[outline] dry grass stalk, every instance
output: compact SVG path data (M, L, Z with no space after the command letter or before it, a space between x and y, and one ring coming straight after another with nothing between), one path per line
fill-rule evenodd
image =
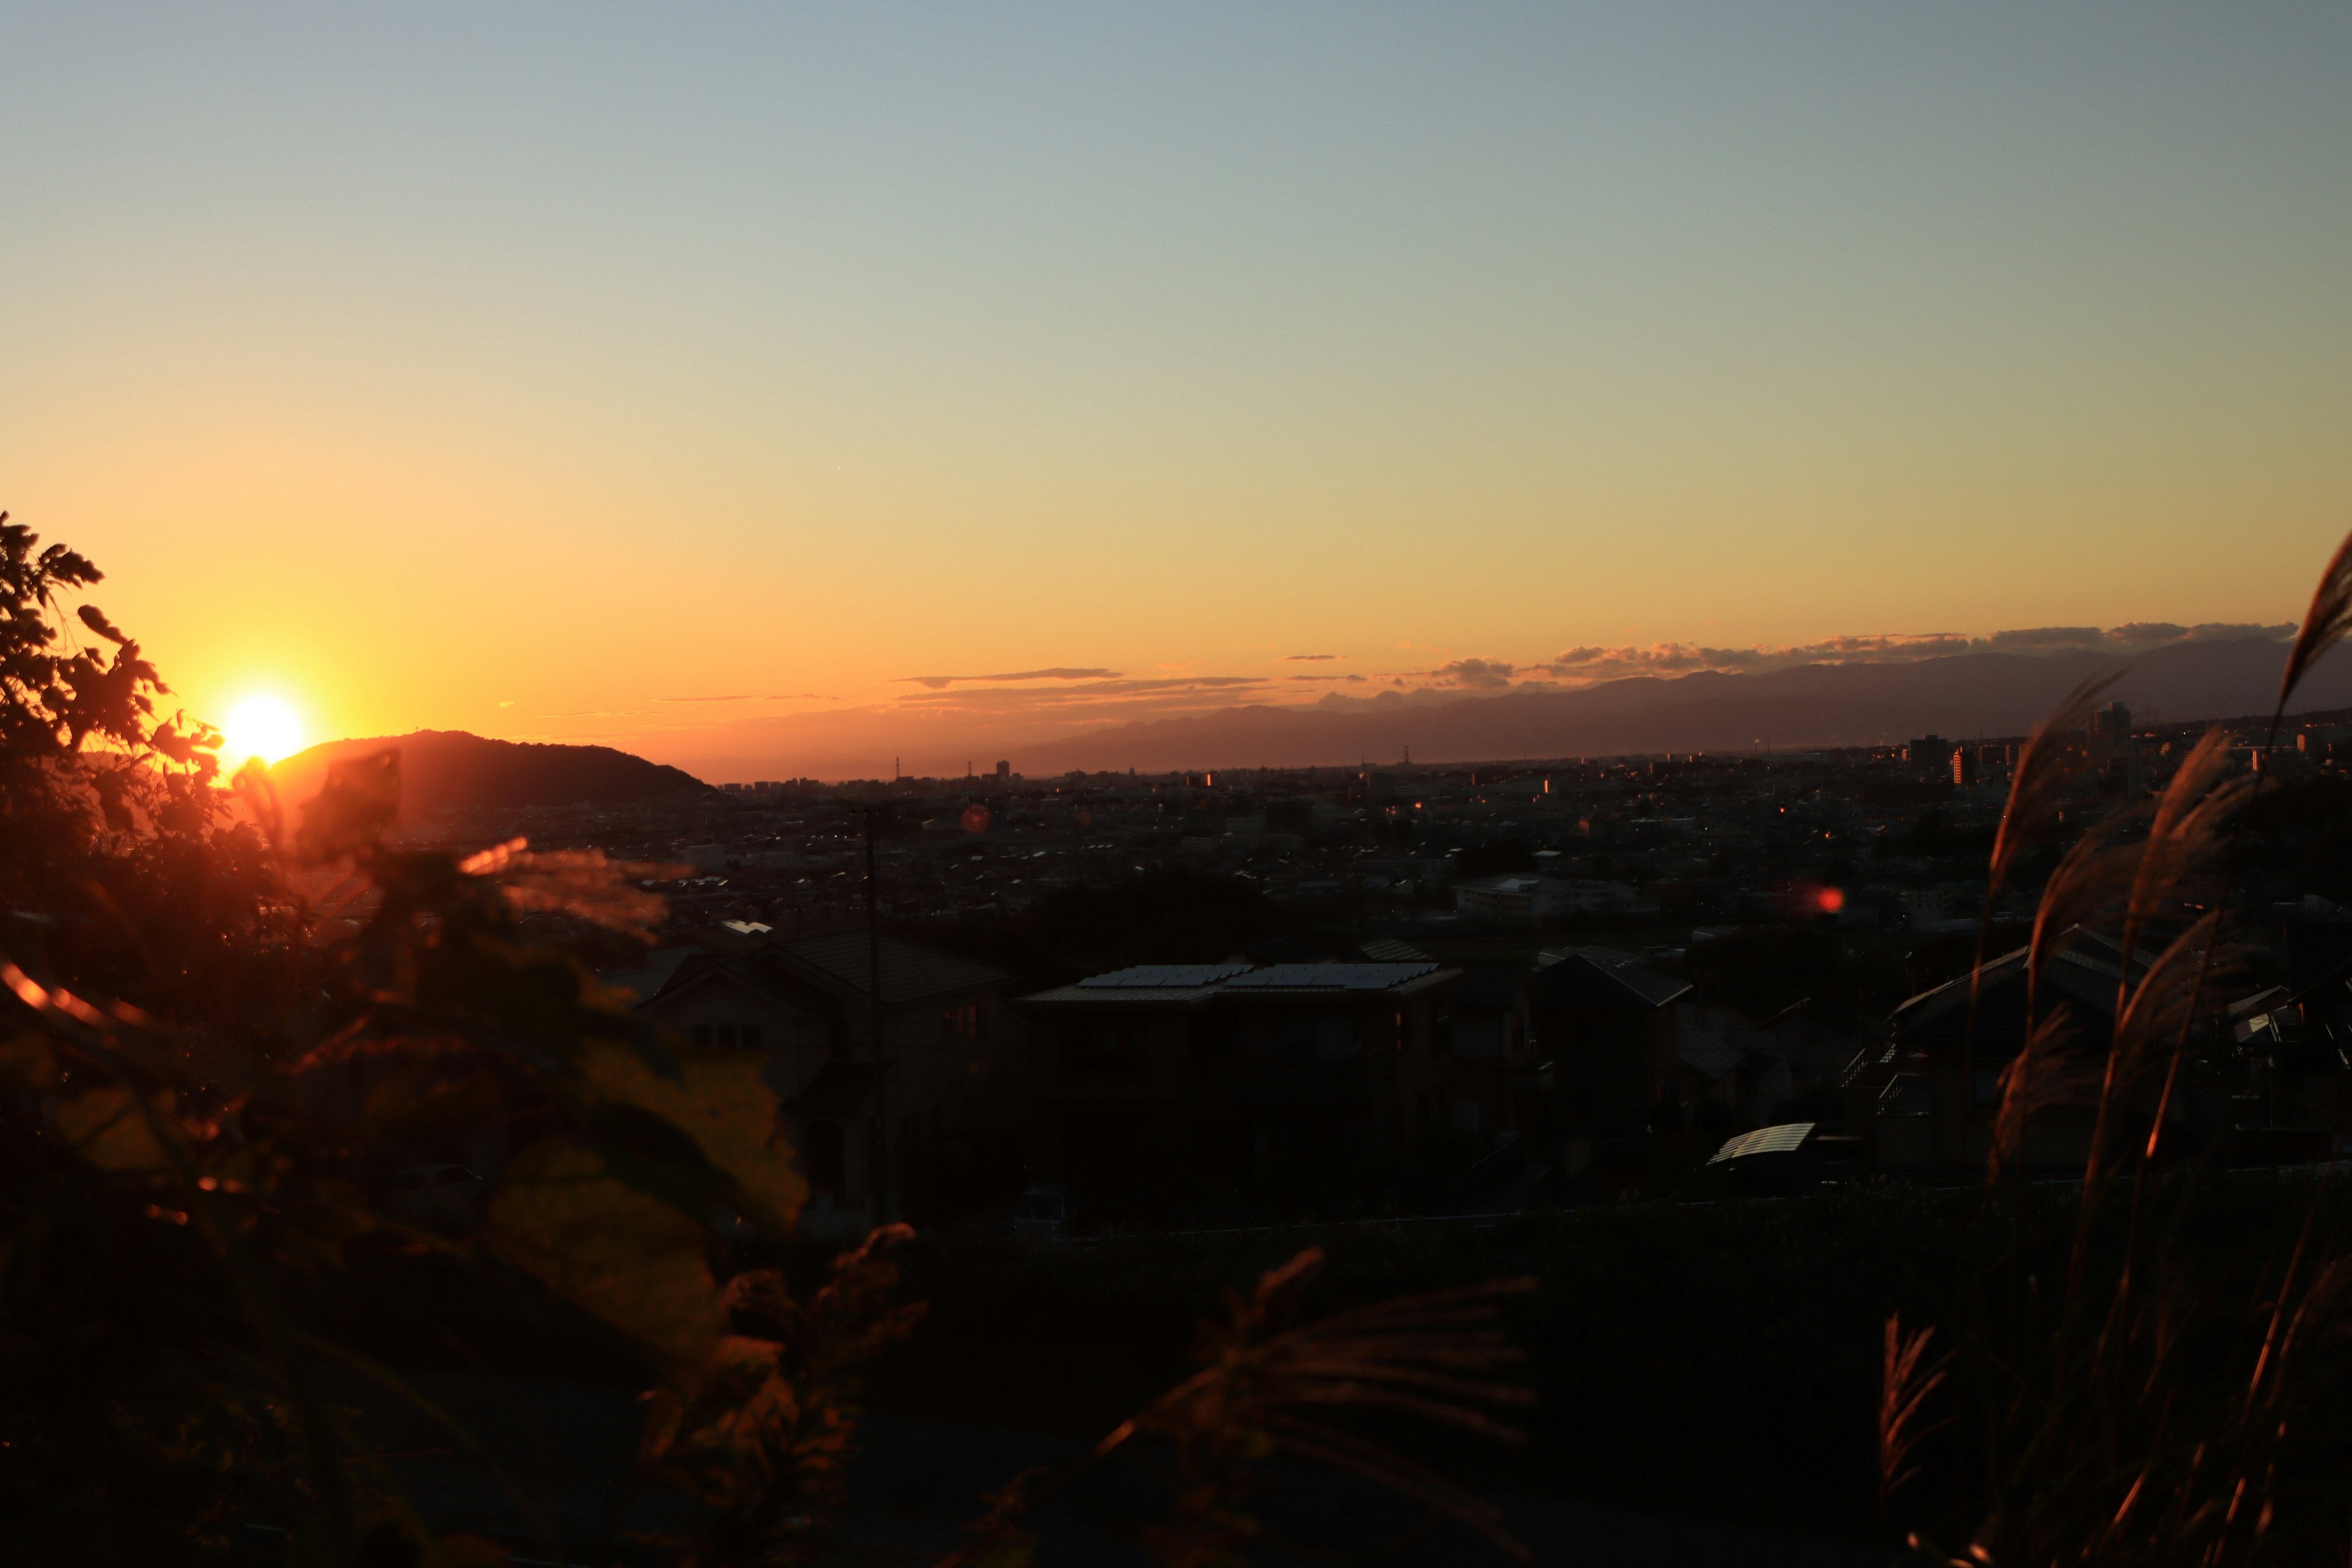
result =
M2021 852L2048 836L2067 786L2081 770L2082 758L2069 750L2069 738L2084 725L2097 700L2120 679L2120 672L2084 681L2035 727L2021 748L1990 857L1988 896L1999 895Z
M2045 965L2078 928L2118 909L2129 896L2141 850L2138 845L2116 845L2112 841L2123 822L2111 816L2093 825L2069 849L2044 887L2032 926L2027 959L2028 1006L2031 1013Z
M2169 903L2182 897L2218 849L2221 824L2243 802L2251 781L2224 779L2229 763L2226 736L2218 730L2210 730L2185 758L2159 800L2137 865L2125 914L2123 951L2126 972L2139 939Z
M1989 1178L1996 1180L2021 1158L2024 1131L2033 1116L2046 1110L2087 1103L2096 1083L2096 1075L2064 1049L2074 1032L2070 1013L2063 1005L2035 1023L2021 1050L2000 1071L1989 1160Z
M2352 628L2352 534L2348 534L2330 559L2322 574L2284 669L2280 691L2268 738L2274 742L2279 723L2291 695L2317 660Z
M2208 911L2158 954L2136 986L2129 985L2113 1032L2099 1102L2099 1115L2085 1171L2085 1183L2096 1182L2105 1158L2105 1141L2112 1109L2119 1099L2129 1095L2147 1062L2149 1050L2160 1036L2177 1032L2184 1041L2210 966L2209 953L2218 929L2218 911ZM2147 1147L2150 1158L2158 1145L2161 1120L2168 1111L2171 1091L2177 1080L2179 1052L2175 1052L2158 1106Z
M1917 1445L1949 1423L1948 1419L1922 1426L1919 1420L1927 1399L1948 1377L1950 1357L1948 1353L1929 1363L1925 1357L1936 1330L1928 1326L1907 1335L1902 1331L1899 1313L1891 1313L1885 1321L1881 1391L1878 1416L1879 1497L1883 1507L1899 1489L1920 1472L1911 1458Z
M1523 1443L1526 1436L1479 1408L1531 1406L1533 1394L1493 1376L1526 1359L1500 1325L1500 1302L1534 1290L1532 1279L1513 1279L1387 1301L1289 1328L1306 1288L1324 1266L1321 1249L1309 1247L1263 1277L1247 1299L1229 1292L1224 1321L1205 1323L1196 1355L1202 1369L1112 1431L1077 1466L1019 1498L995 1497L980 1539L942 1562L940 1568L984 1562L992 1549L1013 1539L1020 1521L1137 1435L1162 1436L1174 1446L1184 1479L1173 1523L1156 1537L1161 1557L1179 1565L1220 1561L1256 1529L1242 1510L1255 1461L1276 1451L1357 1474L1465 1524L1516 1560L1528 1559L1495 1505L1402 1456L1303 1414L1336 1408L1372 1409L1408 1415L1505 1443Z

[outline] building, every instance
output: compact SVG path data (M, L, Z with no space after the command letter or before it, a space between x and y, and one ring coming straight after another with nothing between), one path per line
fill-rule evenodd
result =
M2090 713L2086 721L2086 737L2095 747L2111 747L2119 744L2130 736L2132 717L2130 710L2120 700L2115 700Z
M1427 960L1399 963L1308 963L1145 965L1098 975L1020 999L1031 1046L1034 1178L1068 1186L1083 1210L1142 1214L1230 1212L1355 1198L1377 1190L1401 1163L1414 1131L1445 1116L1447 999L1461 972Z
M1906 748L1905 756L1914 773L1924 778L1938 778L1949 776L1954 748L1951 742L1937 735L1930 734L1912 740Z
M1971 979L1966 973L1906 1000L1890 1015L1887 1043L1858 1056L1844 1082L1847 1127L1869 1142L1877 1169L1981 1169L1990 1151L1992 1119L2000 1099L2002 1073L2023 1048L2028 1031L2026 948L1987 961L1971 1003ZM2116 1015L2121 953L2113 940L2078 929L2066 934L2045 965L2033 1005L2044 1014L2063 1004L2074 1023L2067 1058L2078 1068L2105 1060ZM2029 1165L2079 1170L2090 1148L2090 1089L2048 1107L2024 1126L2020 1157ZM2133 983L2144 975L2154 954L2143 949L2133 956ZM2144 1118L2152 1111L2153 1095L2147 1092L2127 1112ZM2189 1100L2176 1095L2169 1115L2185 1121Z
M1528 1007L1536 1061L1541 1064L1550 1096L1543 1134L1558 1141L1561 1173L1572 1178L1591 1169L1640 1159L1657 1108L1669 1096L1680 1052L1672 1005L1692 989L1688 983L1656 972L1629 954L1600 946L1546 950L1529 981Z
M778 1094L786 1134L811 1190L803 1229L819 1235L859 1233L895 1215L955 1212L992 1186L1008 1184L1017 1156L1021 1105L1018 1051L1007 1038L1003 994L1009 976L991 967L886 935L879 937L879 1044L872 979L877 953L862 928L772 937L736 954L691 952L638 1006L688 1049L755 1052L768 1059L764 1079Z

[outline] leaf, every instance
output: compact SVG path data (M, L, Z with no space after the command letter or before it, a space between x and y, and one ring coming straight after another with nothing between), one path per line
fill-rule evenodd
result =
M89 628L100 637L119 646L128 643L129 637L115 626L102 612L93 605L82 605L77 608L78 618Z
M113 1172L157 1172L168 1167L166 1150L129 1089L110 1087L92 1089L58 1105L54 1113L57 1130L84 1160L100 1169ZM167 1115L169 1096L163 1097Z
M748 1054L687 1058L677 1082L656 1074L636 1053L618 1045L600 1042L589 1047L584 1063L587 1078L609 1099L653 1112L688 1135L709 1163L730 1176L761 1212L745 1215L780 1233L789 1230L806 1197L806 1184L793 1167L790 1149L774 1133L777 1109L773 1091L760 1080L761 1060Z
M369 756L334 763L318 795L305 806L297 847L304 864L317 866L374 848L396 817L402 793L399 752L388 750Z
M632 1338L674 1366L699 1363L715 1346L725 1322L725 1305L706 1260L705 1230L677 1210L614 1176L596 1151L568 1136L537 1142L518 1156L489 1211L488 1237L493 1249L584 1310Z

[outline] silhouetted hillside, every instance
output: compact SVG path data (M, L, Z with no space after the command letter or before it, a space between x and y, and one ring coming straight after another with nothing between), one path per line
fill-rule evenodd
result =
M391 748L401 752L404 784L403 817L414 821L418 813L454 807L552 806L583 803L607 805L693 793L709 787L688 773L609 747L506 742L459 731L421 731L405 736L347 740L319 745L277 763L271 771L282 796L290 802L306 801L315 795L331 762Z
M1199 717L1108 727L1049 746L1016 752L1017 765L1034 776L1073 769L1330 764L1396 761L1409 747L1415 760L1433 762L1748 749L1760 743L1780 749L1870 744L1931 732L1955 738L2021 734L2081 679L2120 668L2125 674L2114 692L2144 719L2176 721L2267 713L2276 696L2284 645L2252 637L2174 643L2126 662L2087 652L2038 656L1985 652L1908 662L1822 663L1760 674L1701 673L1677 678L1632 678L1570 691L1527 690L1432 703L1394 699L1297 708L1241 707ZM2297 692L2297 711L2352 706L2352 658L2325 662Z

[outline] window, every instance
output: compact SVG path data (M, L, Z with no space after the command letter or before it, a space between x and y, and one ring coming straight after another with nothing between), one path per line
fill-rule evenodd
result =
M712 1043L712 1027L706 1024L698 1024L692 1026L691 1037L692 1044L697 1047L709 1047Z

